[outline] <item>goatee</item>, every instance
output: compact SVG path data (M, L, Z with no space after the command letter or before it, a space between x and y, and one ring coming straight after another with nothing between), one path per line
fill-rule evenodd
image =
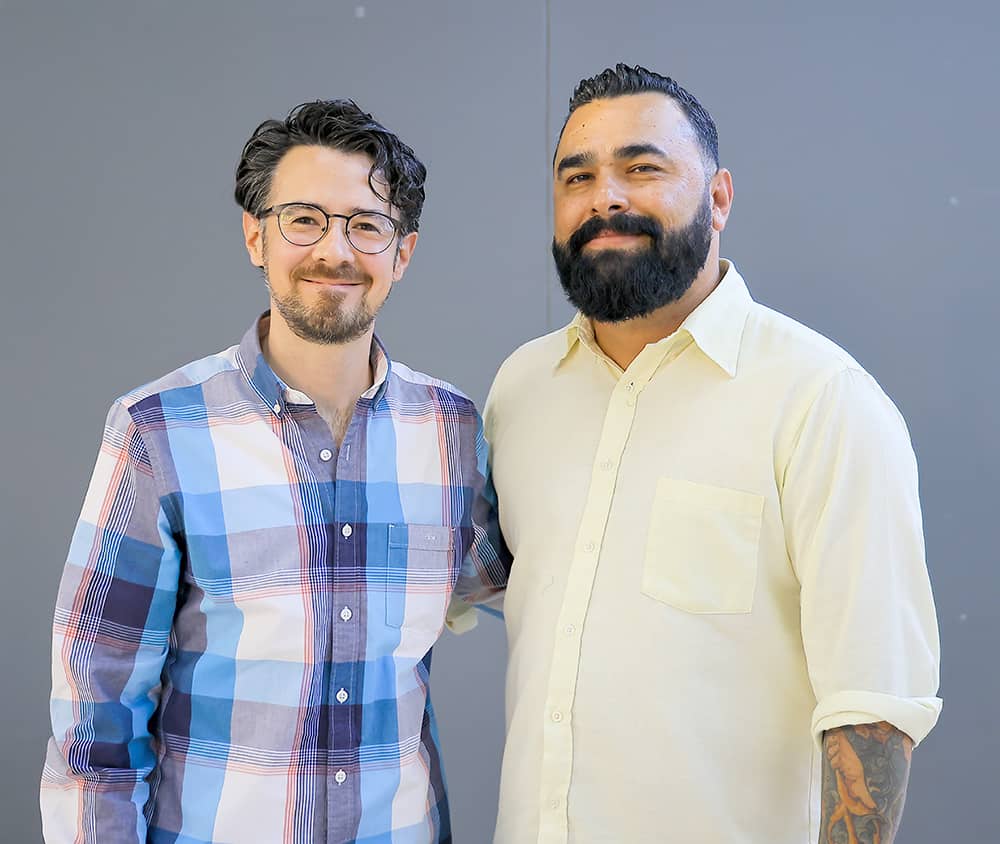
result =
M321 265L298 267L291 273L290 279L293 285L286 294L279 296L271 286L265 265L264 276L274 307L294 334L304 340L323 345L345 344L361 336L373 325L377 313L368 306L367 289L373 280L355 267L345 264L334 269ZM346 294L323 291L312 305L307 304L298 291L298 285L307 283L304 278L360 282L366 289L357 305L350 309L345 308Z

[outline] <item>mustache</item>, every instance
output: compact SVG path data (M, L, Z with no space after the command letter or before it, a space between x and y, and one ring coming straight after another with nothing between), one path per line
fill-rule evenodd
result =
M649 235L655 243L661 239L663 232L662 226L653 218L635 214L619 213L607 218L597 217L592 217L580 226L570 237L567 243L568 250L574 254L579 254L585 244L602 234L609 233L627 235Z
M345 262L333 267L321 262L309 265L296 267L290 274L293 281L300 281L305 278L316 279L323 279L331 281L344 281L370 283L372 279L369 275L355 266Z

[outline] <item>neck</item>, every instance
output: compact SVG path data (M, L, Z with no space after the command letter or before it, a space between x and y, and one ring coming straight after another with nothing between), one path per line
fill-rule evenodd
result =
M680 326L690 313L698 307L717 286L723 275L717 255L710 255L709 259L690 287L679 300L667 304L645 316L614 323L592 321L596 342L605 354L624 371L645 347L673 334Z
M306 394L315 402L319 411L324 417L353 410L357 400L374 382L370 361L373 327L359 337L344 344L321 344L302 339L292 332L276 310L272 310L268 326L261 337L261 348L266 361L282 381L290 387Z

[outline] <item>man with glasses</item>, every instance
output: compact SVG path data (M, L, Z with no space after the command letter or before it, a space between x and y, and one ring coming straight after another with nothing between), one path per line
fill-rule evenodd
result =
M272 305L236 346L182 368L115 401L61 583L54 624L52 723L41 793L44 834L48 842L446 842L451 838L437 730L428 690L431 649L441 631L452 594L483 600L504 588L509 562L498 531L480 419L471 401L451 386L392 361L374 333L375 316L412 258L424 195L425 169L408 146L348 100L302 104L283 121L265 120L246 143L235 177L250 261L262 269Z

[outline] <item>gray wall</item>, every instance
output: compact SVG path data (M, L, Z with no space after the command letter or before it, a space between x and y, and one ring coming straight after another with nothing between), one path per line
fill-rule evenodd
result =
M996 787L1000 567L993 520L999 482L994 326L1000 313L997 267L983 253L997 230L1000 183L996 173L999 10L987 2L843 4L810 13L791 3L514 0L491 4L454 0L266 3L259 0L59 3L0 0L0 245L3 257L2 525L6 554L0 598L3 760L0 770L0 841L38 841L37 780L47 733L49 623L62 561L94 458L107 405L126 389L235 341L266 301L258 276L247 263L231 193L233 166L244 139L258 122L308 98L352 95L410 142L429 165L428 199L417 256L379 323L395 357L451 380L482 400L498 363L517 343L561 324L569 315L549 266L549 158L573 83L617 60L637 61L675 76L701 98L719 123L723 161L735 172L736 204L723 243L759 298L843 343L881 382L908 418L921 466L928 552L943 639L943 720L915 756L903 842L1000 841L992 800ZM468 637L445 637L435 654L435 693L460 844L486 842L492 832L502 737L503 629L488 618Z

